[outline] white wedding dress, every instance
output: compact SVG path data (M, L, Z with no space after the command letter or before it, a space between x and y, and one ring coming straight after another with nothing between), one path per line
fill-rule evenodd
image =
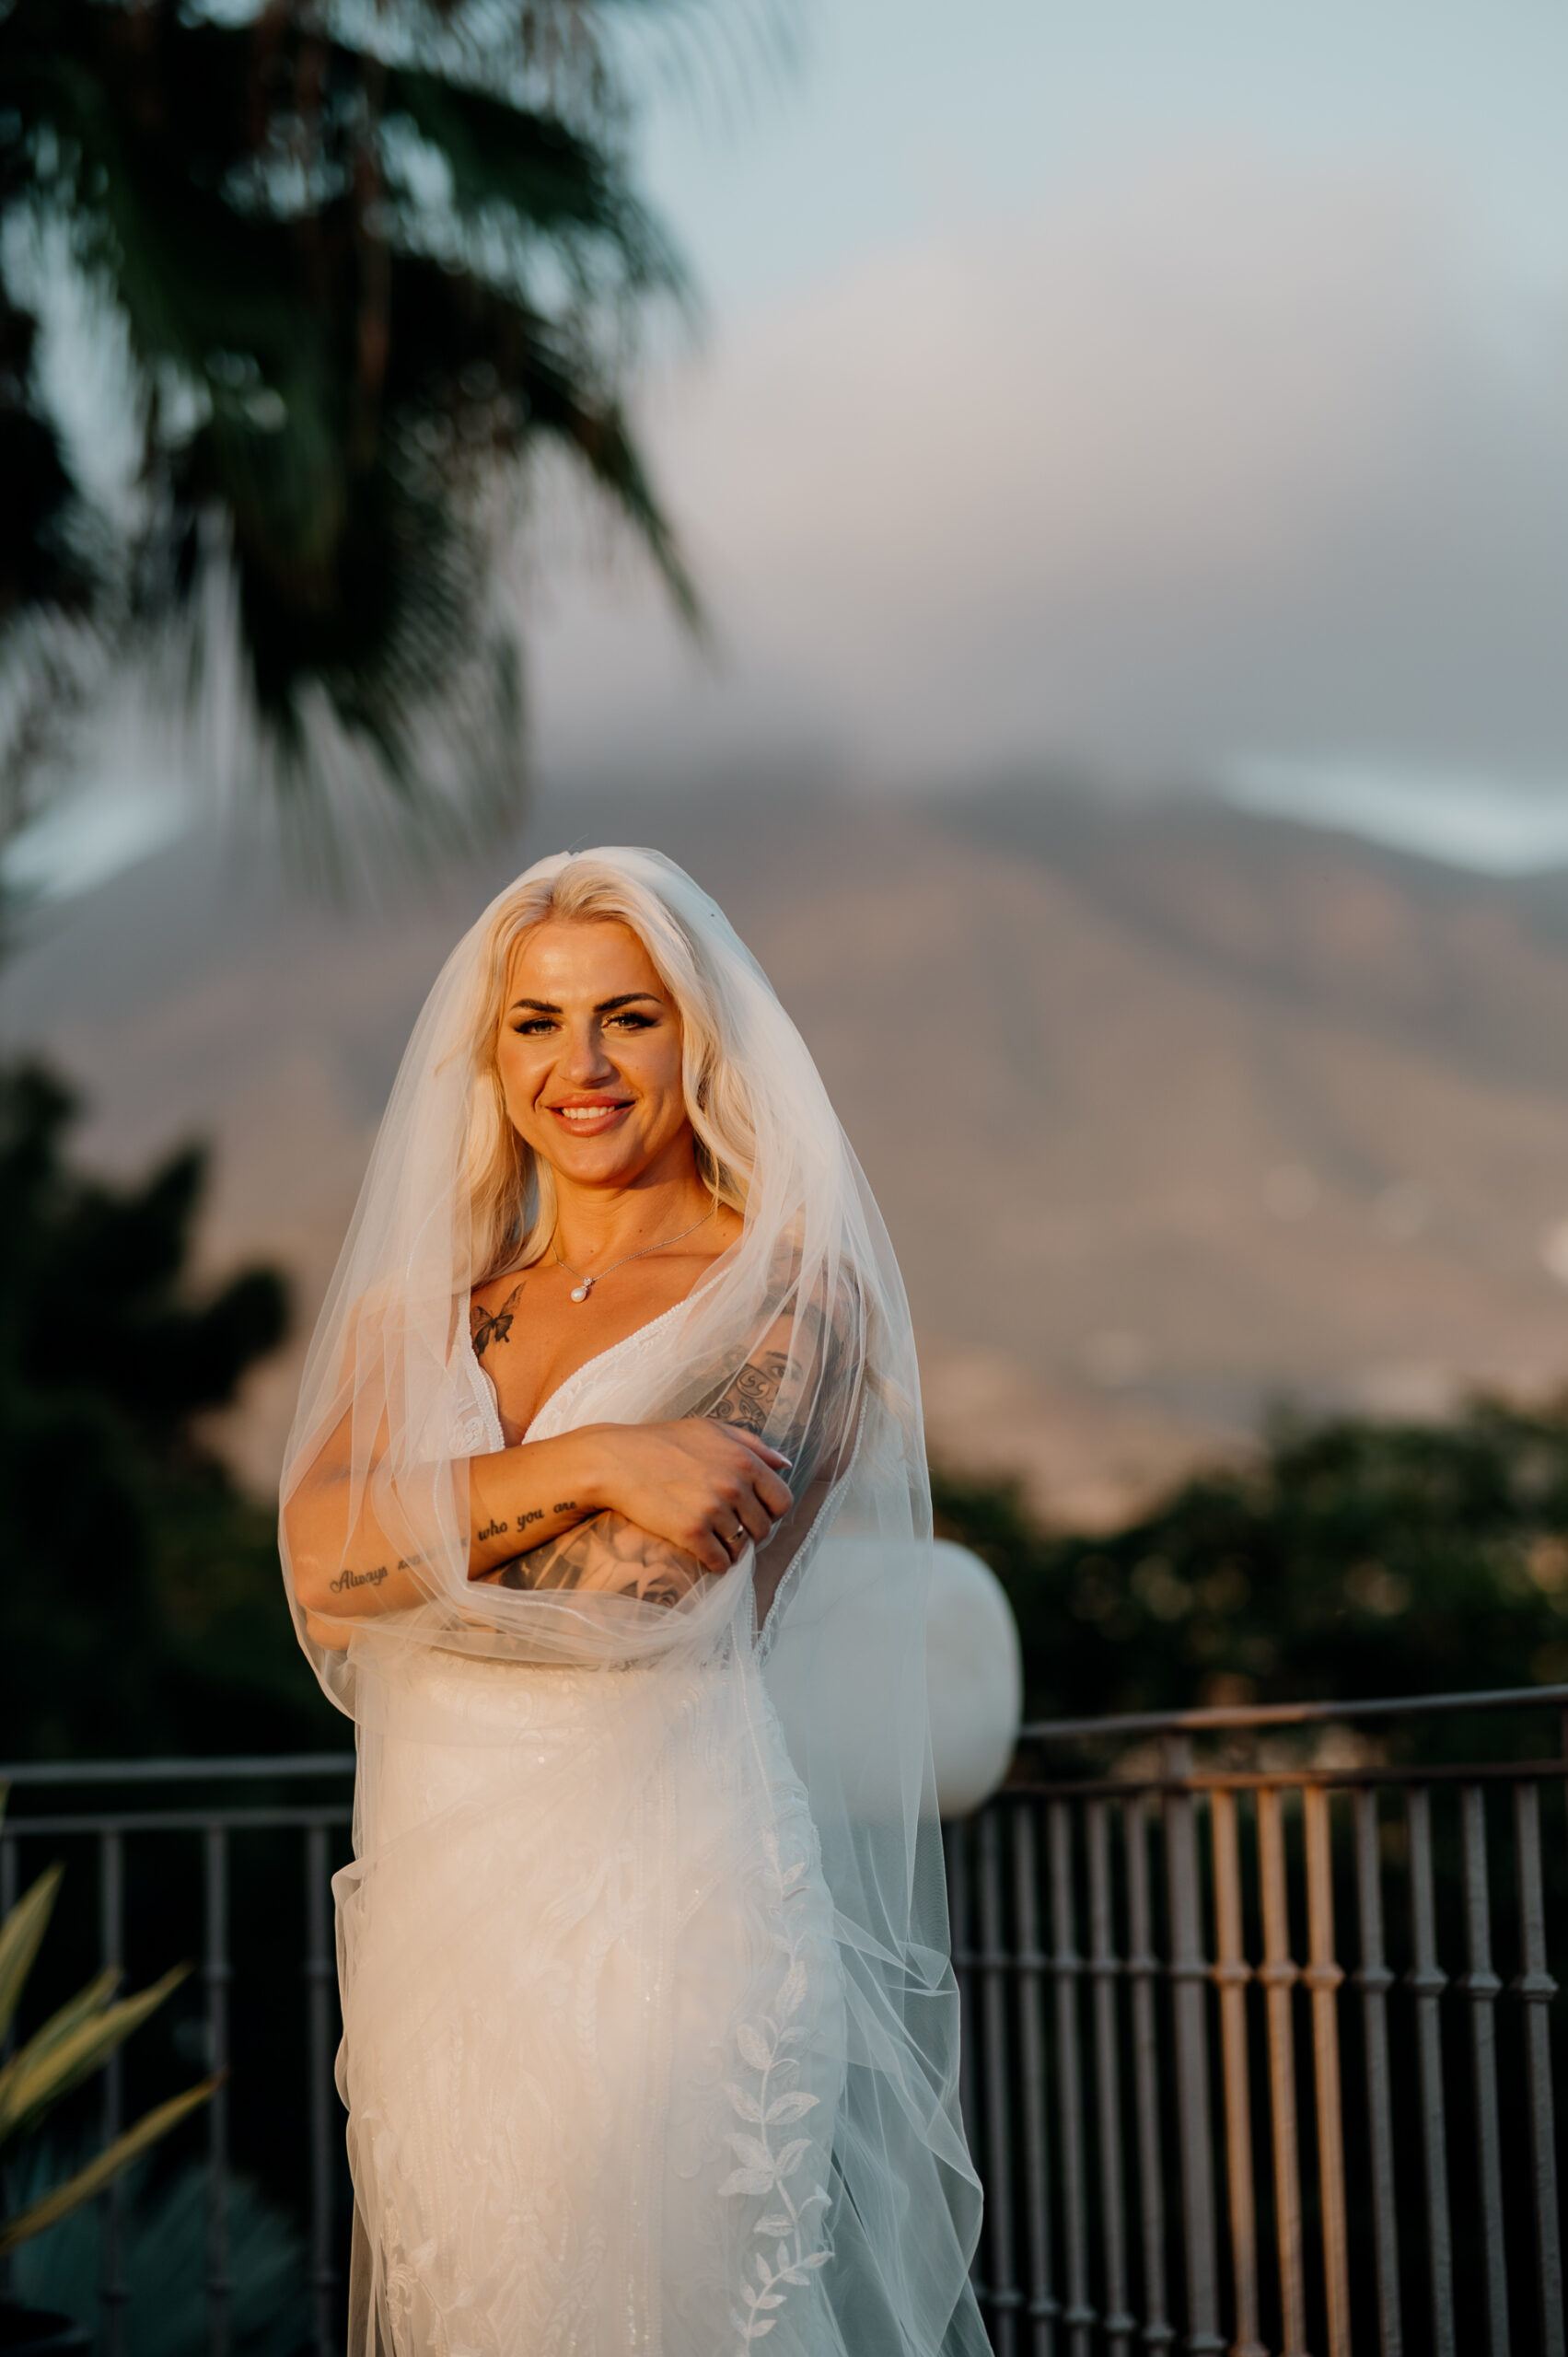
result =
M737 2357L770 2335L776 2357L814 2357L839 2345L822 2307L832 2126L844 2065L843 1998L831 1910L807 1800L755 1661L571 1669L409 1649L381 1666L381 1707L360 1738L377 1751L356 1824L356 1861L337 1878L346 2014L340 2082L354 2122L360 2272L378 2263L399 2350L452 2357ZM590 1376L647 1347L648 1329L568 1380L530 1427L534 1440L571 1429ZM480 1375L450 1436L454 1455L504 1446L489 1381Z
M505 888L447 959L412 1034L307 1363L283 1478L280 1547L299 1637L326 1693L357 1725L354 1862L337 1877L343 2090L356 2208L348 2357L735 2357L765 2341L770 2357L987 2357L969 2275L981 2205L958 2107L958 2017L935 1798L925 1653L932 1521L912 1329L891 1246L806 1047L752 958L701 888L655 853L619 848L547 859ZM708 1415L745 1425L788 1459L794 1503L757 1558L664 1600L637 1583L657 1541L610 1514L548 1546L605 1550L614 1577L551 1579L524 1548L516 1582L470 1584L468 1459L504 1446L494 1392L467 1340L471 1291L485 1271L527 1260L539 1192L487 1193L500 1118L485 1047L516 928L567 889L618 894L699 1002L688 1117L723 1122L742 1231L680 1304L576 1371L542 1407L529 1436ZM852 1646L876 1678L837 1676ZM527 1347L526 1299L511 1341Z

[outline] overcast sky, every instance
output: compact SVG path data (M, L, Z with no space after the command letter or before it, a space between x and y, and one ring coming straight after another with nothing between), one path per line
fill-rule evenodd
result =
M635 575L585 560L567 590L532 595L536 711L549 766L818 759L877 784L918 785L1059 761L1115 779L1226 779L1256 799L1314 804L1498 865L1568 845L1568 10L1507 0L1086 0L1072 10L1046 0L818 0L799 15L796 60L753 66L745 102L674 91L647 125L645 173L708 289L710 323L700 351L659 370L647 430L721 630L717 667L694 662Z

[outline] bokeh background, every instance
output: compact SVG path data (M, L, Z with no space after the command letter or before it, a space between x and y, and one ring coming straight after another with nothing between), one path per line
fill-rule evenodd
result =
M1033 1715L1568 1682L1568 17L1536 0L16 0L0 19L0 1754L32 1763L347 1749L283 1611L272 1496L301 1359L404 1039L447 949L503 882L541 851L609 839L664 847L728 909L808 1038L887 1215L914 1306L941 1530L981 1551L1008 1589ZM308 2336L299 1855L292 1837L258 1834L234 1879L234 2348L291 2357ZM202 2348L206 2201L194 2126L124 2196L128 2357ZM126 1954L139 1981L206 1939L193 1864L171 1856L132 1890ZM130 2112L215 2053L192 1983L127 2054ZM28 2247L15 2287L94 2317L98 2209ZM97 1877L78 1858L39 1972L57 1998L99 1955ZM95 2136L88 2090L29 2167L46 2184Z
M81 1100L52 1127L12 1089L10 1150L40 1229L17 1383L92 1387L100 1292L122 1282L129 1330L154 1315L111 1223L91 1274L59 1194L93 1171L126 1189L183 1143L209 1155L166 1220L157 1317L191 1317L245 1264L276 1271L289 1307L251 1307L147 1438L133 1360L111 1408L133 1457L223 1491L260 1630L266 1511L300 1359L407 1027L454 935L522 859L566 842L649 841L693 867L754 945L814 1048L887 1213L913 1299L945 1513L1044 1611L1028 1676L1039 1705L1092 1678L1106 1702L1561 1674L1562 1390L1568 1370L1568 181L1558 118L1568 26L1543 3L1044 7L1035 0L836 0L818 6L392 11L382 44L345 17L316 63L289 10L267 60L243 8L194 13L237 127L222 181L156 8L112 153L14 137L5 246L13 414L45 420L70 488L77 579L9 591L10 918L0 1009L9 1055L41 1058ZM196 186L287 236L244 249L274 310L212 279ZM343 385L312 393L285 305L320 222L313 313ZM311 521L353 505L377 431L390 493L341 563ZM201 1563L175 1576L144 1499L153 1615L195 1629ZM28 1722L40 1743L113 1745L55 1701ZM313 1709L290 1656L259 1639L277 1696ZM303 456L302 417L338 435L336 471ZM153 89L166 111L157 168L136 158ZM439 89L489 92L490 117L442 115ZM113 1740L186 1739L154 1706ZM1299 1573L1312 1646L1278 1601ZM1232 1520L1188 1531L1193 1496Z

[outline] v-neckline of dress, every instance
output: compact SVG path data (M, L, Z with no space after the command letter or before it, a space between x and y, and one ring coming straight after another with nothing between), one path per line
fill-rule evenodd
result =
M681 1299L594 1354L569 1373L540 1402L521 1435L520 1445L534 1437L543 1418L568 1396L583 1378L630 1346L661 1328L689 1306L742 1239L738 1237L715 1258ZM506 1446L497 1386L474 1349L471 1328L463 1320L463 1339L471 1364L482 1380L492 1409L500 1446Z

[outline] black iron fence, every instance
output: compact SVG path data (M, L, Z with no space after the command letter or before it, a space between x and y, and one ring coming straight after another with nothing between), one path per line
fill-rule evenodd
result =
M979 2285L997 2357L1121 2357L1167 2348L1243 2356L1564 2357L1557 2122L1562 2107L1559 1982L1568 1963L1568 1758L1451 1757L1461 1723L1478 1717L1499 1752L1533 1713L1559 1737L1563 1688L1497 1694L1054 1723L1027 1728L1015 1783L975 1818L947 1829L956 1954L966 2005L964 2102L989 2200Z
M160 1896L139 1942L154 1969L194 1947L199 2012L180 2026L198 2034L182 2049L226 2080L203 2113L207 2180L206 2292L209 2357L229 2357L232 2280L228 2243L235 2099L247 2096L295 2128L309 2254L313 2349L319 2357L340 2350L344 2162L343 2115L331 2075L340 2029L330 1875L346 1848L353 1754L261 1757L0 1768L0 1783L12 1786L11 1805L0 1834L0 1910L14 1903L23 1879L53 1857L95 1864L97 1962L113 1968L126 1963L128 1910L150 1882ZM297 1848L291 1910L269 1904L275 1937L248 1953L252 2006L300 2014L295 2084L256 2086L269 2066L233 2041L235 1864L264 1840L268 1890L281 1898L278 1838ZM99 2357L122 2357L128 2293L122 2263L122 2198L114 2189L103 2199ZM103 2073L100 2131L106 2142L126 2125L124 2054L121 2054ZM72 1794L109 1792L114 1803L72 1807ZM191 1905L171 1910L161 1901L172 1880ZM343 1795L297 1802L285 1796L300 1787ZM238 1799L247 1787L268 1792L261 1802ZM278 1967L293 1952L293 1989ZM156 1805L126 1805L144 1794ZM132 1884L134 1858L143 1888Z
M1505 1757L1533 1712L1558 1736L1567 1687L1516 1693L1050 1724L1027 1729L1014 1783L975 1817L946 1829L956 1954L965 2012L963 2100L988 2199L978 2284L997 2357L1123 2357L1165 2348L1245 2357L1565 2357L1556 2122L1563 2108L1558 1981L1568 1977L1568 1757ZM342 2115L331 2076L338 2029L329 1875L346 1850L350 1756L75 1765L0 1771L15 1789L0 1843L0 1902L53 1855L78 1860L76 1943L109 1963L150 1978L181 1929L200 1960L181 2050L231 2075L201 2123L207 2178L206 2301L211 2357L226 2357L232 2342L228 2187L265 2125L304 2214L318 2357L340 2346L346 2213ZM109 2197L100 2243L99 2351L120 2357L127 2321L117 2197ZM264 1872L266 1935L235 1936L236 1908ZM123 2125L128 2094L120 2066L103 2081L101 2131Z

